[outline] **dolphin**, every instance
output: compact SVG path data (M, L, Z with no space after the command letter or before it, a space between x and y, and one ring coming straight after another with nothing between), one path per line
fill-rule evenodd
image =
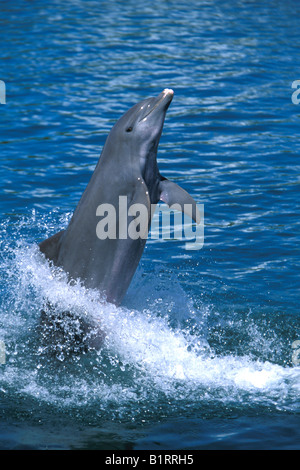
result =
M39 244L40 250L47 259L67 273L69 280L79 279L86 288L97 289L104 294L107 301L117 305L122 302L138 265L144 249L154 207L161 200L171 207L174 203L183 211L187 211L196 222L200 223L200 215L195 201L186 191L160 174L157 163L157 151L167 110L175 93L170 89L164 89L158 96L146 99L135 105L120 118L112 128L106 140L97 165L66 229L57 233ZM145 232L138 237L127 237L129 224L136 219L126 213L137 204L147 209L147 220ZM115 237L99 237L96 232L100 216L106 213L104 208L114 207L115 220L113 230Z

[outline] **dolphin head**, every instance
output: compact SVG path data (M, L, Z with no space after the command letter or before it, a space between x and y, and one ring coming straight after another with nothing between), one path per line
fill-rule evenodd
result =
M156 166L156 158L157 150L164 123L166 112L172 100L174 93L172 89L165 89L156 97L152 97L144 100L135 105L120 118L111 130L107 140L106 145L111 145L117 150L118 154L123 161L123 164L138 165L141 173L144 178L147 171L147 167L151 167L151 174Z

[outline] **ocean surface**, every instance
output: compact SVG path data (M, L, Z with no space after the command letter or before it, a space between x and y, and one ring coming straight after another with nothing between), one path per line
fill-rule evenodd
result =
M293 82L299 78L299 26L300 4L291 0L277 1L234 0L230 2L165 0L142 1L49 0L0 2L0 78L6 85L6 103L0 104L0 243L0 449L97 449L112 450L291 449L300 449L300 348L300 318L299 305L300 271L299 243L300 149L299 135L300 105L292 102ZM204 245L201 250L186 250L182 240L149 240L135 276L121 307L105 303L96 292L84 289L79 283L72 285L52 271L39 255L37 243L66 226L91 176L110 128L127 109L144 98L157 95L165 88L172 88L175 94L167 114L158 154L160 172L186 189L205 208ZM46 297L57 306L98 322L107 335L101 351L90 348L71 352L68 345L57 345L58 354L52 355L40 332L40 313Z

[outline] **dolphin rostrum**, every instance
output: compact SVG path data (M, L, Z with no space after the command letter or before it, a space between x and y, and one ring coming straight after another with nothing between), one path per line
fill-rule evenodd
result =
M146 99L135 105L118 120L111 130L107 138L98 163L66 229L48 238L39 245L41 251L47 258L66 272L70 280L80 279L87 288L95 288L105 295L108 302L120 304L127 290L138 265L144 249L153 211L150 209L161 200L170 206L176 203L180 210L187 212L199 224L200 215L195 201L188 193L176 184L161 176L157 164L157 150L163 127L166 112L173 98L173 90L166 89L156 97ZM144 207L147 215L146 223L140 236L128 236L129 224L135 223L133 207ZM101 220L99 216L107 215L107 237L99 235ZM114 221L108 218L109 208L113 208ZM109 225L114 236L109 236Z

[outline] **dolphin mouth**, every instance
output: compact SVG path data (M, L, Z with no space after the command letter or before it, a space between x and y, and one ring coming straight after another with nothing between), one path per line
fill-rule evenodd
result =
M175 92L171 89L166 88L166 89L163 90L157 98L157 102L154 105L138 122L145 121L150 114L164 101L167 99L167 106L169 106L169 105L172 100L174 93Z

